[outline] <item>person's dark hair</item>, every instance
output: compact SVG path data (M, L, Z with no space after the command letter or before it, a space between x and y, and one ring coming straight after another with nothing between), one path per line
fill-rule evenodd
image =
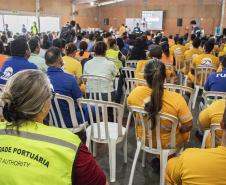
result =
M194 38L192 44L194 48L199 48L201 43L201 40L199 38L195 38L195 40Z
M81 41L83 37L82 34L78 34L77 37L77 41Z
M214 43L211 41L207 41L204 46L205 52L207 53L211 53L211 51L212 51L214 47Z
M90 41L94 41L95 36L93 36L95 35L91 33L90 35L89 33L89 39Z
M2 41L0 41L0 54L4 54L5 48L4 50L4 45Z
M193 19L190 23L190 24L195 25L196 25L196 21L194 20Z
M191 37L191 41L193 41L196 37L196 35L195 34L191 34L190 39Z
M221 65L222 63L223 68L226 68L226 55L224 55L220 57Z
M161 39L158 35L157 37L155 37L154 42L156 45L160 45L159 44L161 40Z
M79 55L82 56L83 56L84 52L87 50L88 46L87 42L85 41L81 41L79 47L80 50Z
M146 52L145 50L147 49L147 45L146 41L141 39L142 38L137 37L139 38L136 38L133 49L132 49L131 53L130 60L146 60Z
M60 49L60 51L63 47L62 46L62 39L56 38L58 39L54 39L53 41L53 45L52 43L53 47L56 47Z
M43 37L41 48L44 49L48 49L52 46L51 45L49 41L48 35L44 34Z
M154 58L161 59L162 57L162 50L161 46L157 45L152 45L150 46L150 50L149 54L150 58Z
M184 41L183 37L179 37L177 43L181 45L185 44L184 43Z
M67 45L66 43L65 52L66 50L66 55L68 55L72 54L76 52L77 48L74 43L68 43Z
M164 36L163 38L162 36L161 43L163 42L167 42L168 43L169 42L168 38Z
M26 40L23 38L22 37L18 37L18 38L12 41L10 45L10 49L11 53L12 56L25 57L26 53L26 51L29 51L29 47Z
M65 39L61 39L62 50L64 47L65 49L65 47L67 43L67 42Z
M74 27L76 24L76 23L73 19L70 23L70 25Z
M37 47L38 49L39 45L39 40L34 37L30 39L28 43L30 48L31 52L34 53Z
M173 35L169 35L169 39L173 39Z
M160 45L162 49L162 52L168 57L170 57L170 53L169 46L168 42L164 41L166 42L161 42Z
M48 66L53 64L56 63L61 56L61 50L57 47L53 47L49 48L46 52L45 55L46 66L47 64Z
M6 35L4 33L1 37L1 41L4 43L8 43L8 40Z
M94 49L95 55L100 56L105 56L107 48L107 46L105 42L101 41L97 42L96 42L94 46Z
M175 45L176 43L177 45L178 41L179 38L177 34L174 38Z
M114 48L112 47L117 44L115 39L108 39L108 43L110 48Z
M154 129L156 126L156 116L162 108L163 104L163 100L162 100L164 92L164 83L166 76L166 69L164 63L160 62L162 61L157 59L152 59L151 61L146 64L144 71L144 78L146 79L148 86L152 89L151 98L149 102L145 104L145 110L147 111L152 122L152 126L151 129Z
M106 38L111 37L113 35L109 32L108 32L105 34Z
M122 38L118 38L116 39L117 43L118 46L120 51L123 49L124 45L123 39Z
M96 42L104 41L103 37L102 36L98 36L96 39Z

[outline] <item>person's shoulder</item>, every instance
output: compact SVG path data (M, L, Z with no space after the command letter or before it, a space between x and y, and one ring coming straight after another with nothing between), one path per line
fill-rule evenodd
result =
M30 69L38 69L38 68L34 63L28 62L27 67Z

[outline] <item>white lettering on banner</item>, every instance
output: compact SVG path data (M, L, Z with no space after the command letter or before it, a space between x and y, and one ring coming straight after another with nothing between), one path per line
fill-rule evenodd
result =
M4 71L2 76L0 78L4 80L9 80L9 79L13 74L13 68L11 67L7 67Z

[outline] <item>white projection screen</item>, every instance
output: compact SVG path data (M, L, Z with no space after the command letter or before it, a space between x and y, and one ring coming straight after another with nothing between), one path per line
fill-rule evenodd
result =
M142 21L143 23L146 27L146 29L151 30L162 30L163 28L163 11L142 11Z

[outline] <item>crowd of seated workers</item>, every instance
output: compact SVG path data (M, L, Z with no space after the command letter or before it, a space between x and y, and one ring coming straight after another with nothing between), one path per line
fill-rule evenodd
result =
M123 33L119 36L109 32L99 32L91 33L85 32L77 33L72 42L68 42L59 36L45 33L31 36L15 35L11 41L7 41L7 36L2 33L0 43L0 85L6 85L2 97L4 104L3 114L7 124L7 129L13 129L14 125L18 129L26 130L40 134L43 129L47 129L46 134L53 132L52 128L42 128L46 125L38 123L49 122L46 118L50 108L52 94L56 93L70 97L74 100L76 116L79 124L83 124L82 112L86 121L90 123L87 107L82 107L82 111L78 108L77 101L88 93L85 89L95 88L95 83L83 84L82 75L94 75L108 78L110 82L102 82L100 90L103 101L108 101L108 91L110 86L111 101L121 103L124 97L125 77L122 70L128 60L136 60L138 65L130 67L135 69L134 78L144 80L147 85L139 85L134 88L127 98L127 106L136 106L144 108L148 115L146 119L152 120L152 131L155 132L156 126L156 116L160 111L175 116L180 123L176 131L176 147L183 147L189 140L193 124L198 121L200 134L214 124L219 123L222 129L216 132L216 142L217 148L211 148L211 135L209 134L206 141L206 149L188 149L178 157L170 156L167 167L165 176L167 184L199 184L195 182L206 184L217 184L224 181L223 174L226 169L224 163L226 151L226 131L225 99L217 99L200 112L198 120L194 120L192 113L185 99L181 94L164 89L164 83L179 83L176 64L177 54L183 57L180 70L182 74L188 76L187 86L192 88L200 79L195 77L195 71L199 66L216 68L215 72L209 75L204 86L205 91L226 92L226 36L215 37L208 34L202 37L191 34L190 38L186 35L166 36L159 32L153 34L148 31L140 35ZM72 180L79 184L106 185L107 181L103 172L96 163L86 148L74 134L56 129L53 138L57 138L57 134L68 142L75 140L74 145L80 146L76 154L76 164L70 160L76 170ZM160 140L164 149L169 148L171 122L162 120ZM63 101L59 103L67 127L72 127L72 121L70 117L68 105ZM159 171L159 157L153 159L152 167L155 171ZM142 137L142 127L137 127L136 131L138 139ZM153 134L153 142L156 147L156 136ZM35 132L32 125L38 125ZM56 158L64 154L56 153ZM115 87L116 77L119 85ZM147 142L150 136L146 133ZM64 133L67 137L63 138ZM0 140L0 144L4 141ZM79 178L85 176L87 178Z

